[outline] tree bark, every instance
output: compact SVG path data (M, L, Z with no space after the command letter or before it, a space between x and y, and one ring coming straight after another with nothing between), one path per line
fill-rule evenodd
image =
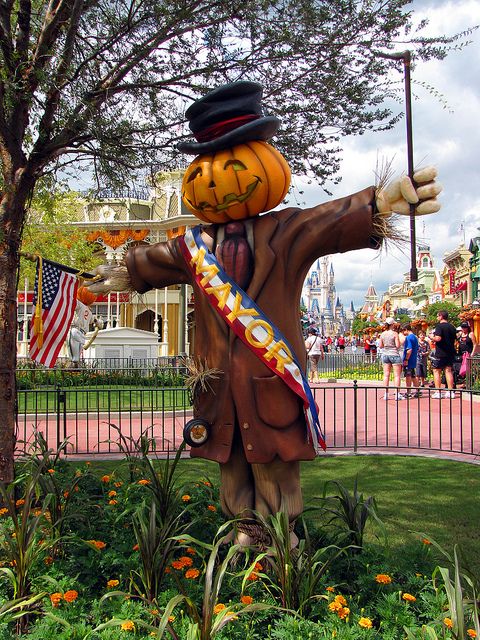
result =
M5 483L11 482L14 477L14 454L17 436L17 406L16 383L17 343L17 277L19 265L19 251L25 213L25 204L34 185L22 179L21 184L6 189L0 202L0 482Z

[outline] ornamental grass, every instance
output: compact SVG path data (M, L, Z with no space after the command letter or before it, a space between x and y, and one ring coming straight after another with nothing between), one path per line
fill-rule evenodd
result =
M340 481L326 486L325 499L309 508L294 528L300 543L291 550L289 524L282 512L262 521L268 546L263 550L241 549L233 543L236 522L223 520L216 484L206 477L184 482L178 470L179 455L166 461L156 461L152 444L145 438L138 449L105 475L86 463L71 464L41 446L20 463L15 484L0 488L0 640L105 640L167 638L178 640L295 640L306 638L417 640L421 638L463 640L480 637L478 606L479 580L457 548L445 551L428 531L416 533L400 553L389 546L381 516L381 505L370 496L364 498L355 482L353 494Z

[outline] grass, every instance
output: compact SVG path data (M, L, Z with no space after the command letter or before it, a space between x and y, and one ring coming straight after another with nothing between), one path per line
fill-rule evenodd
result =
M372 495L376 498L380 516L385 525L389 543L394 553L401 553L403 548L412 544L418 544L418 536L413 532L421 532L432 538L451 552L454 544L458 544L469 567L480 575L480 480L480 466L461 462L422 457L369 455L365 456L326 456L302 464L302 482L305 506L314 506L316 498L322 495L324 482L331 480L338 480L351 490L357 475L359 489L366 497ZM185 459L180 462L179 467L182 478L187 483L207 476L215 485L219 484L219 466L213 462L196 459ZM119 462L92 461L92 469L100 474L112 472ZM375 539L375 530L368 526L366 539Z

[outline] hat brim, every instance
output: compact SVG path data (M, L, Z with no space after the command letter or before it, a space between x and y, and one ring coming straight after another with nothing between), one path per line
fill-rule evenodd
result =
M214 152L247 142L255 140L266 141L275 135L280 126L280 120L273 116L266 116L250 122L230 131L219 137L207 142L194 142L182 141L177 146L180 152L197 155Z

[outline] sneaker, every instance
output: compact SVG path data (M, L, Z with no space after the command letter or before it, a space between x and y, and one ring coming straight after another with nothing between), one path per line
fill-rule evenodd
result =
M440 399L445 396L442 396L442 393L437 391L438 392L434 392L431 396L432 399Z
M407 396L409 398L419 398L421 397L421 393L417 391L417 392L408 393Z
M451 399L455 398L455 392L453 391L446 391L443 395L444 398L448 398Z
M395 400L399 401L401 400L405 400L406 398L406 396L400 393L399 393L395 395Z

